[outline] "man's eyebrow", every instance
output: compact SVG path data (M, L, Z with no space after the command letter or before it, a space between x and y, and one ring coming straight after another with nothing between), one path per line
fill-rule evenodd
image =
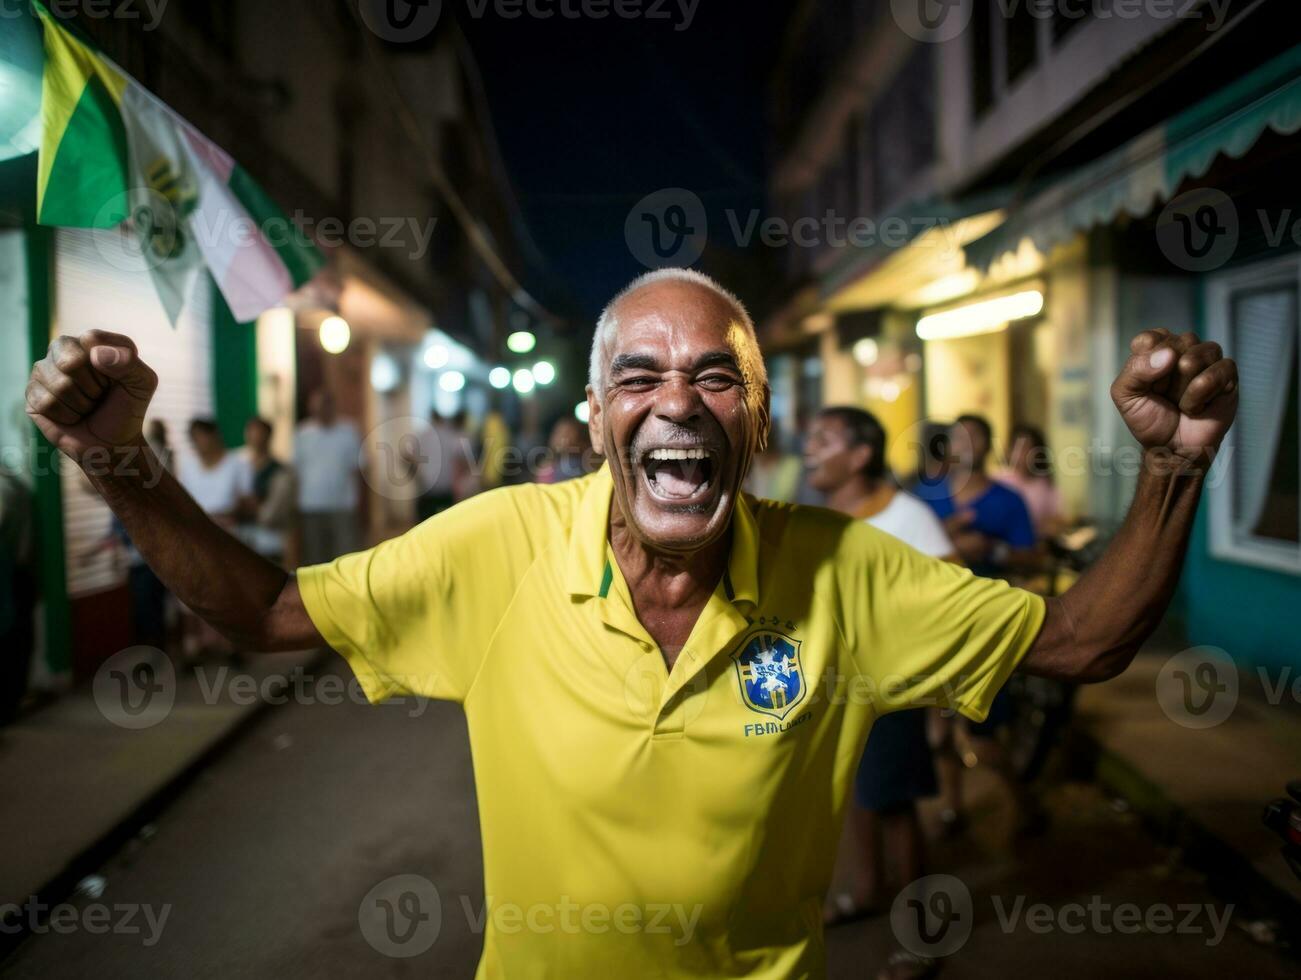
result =
M611 365L611 374L617 374L626 371L640 370L659 371L664 370L656 356L644 353L627 353L614 356ZM740 371L734 353L724 350L705 353L695 361L690 370L695 373L714 367L725 367Z
M632 370L660 370L660 363L653 355L637 353L618 354L611 362L611 373L619 373Z
M728 367L739 372L739 365L735 356L732 352L719 350L702 355L694 364L693 372L699 372L712 367Z

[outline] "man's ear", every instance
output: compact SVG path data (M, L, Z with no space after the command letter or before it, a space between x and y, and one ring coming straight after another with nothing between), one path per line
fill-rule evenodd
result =
M602 408L593 388L589 385L586 389L587 400L589 411L588 427L589 435L593 451L599 455L604 456Z
M767 449L769 440L771 436L771 388L765 383L759 408L757 452L762 453Z

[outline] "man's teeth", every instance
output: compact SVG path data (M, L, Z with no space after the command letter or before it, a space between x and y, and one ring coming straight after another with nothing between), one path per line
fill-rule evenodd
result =
M657 461L686 460L702 460L708 458L708 452L703 449L656 449L649 452L649 459Z

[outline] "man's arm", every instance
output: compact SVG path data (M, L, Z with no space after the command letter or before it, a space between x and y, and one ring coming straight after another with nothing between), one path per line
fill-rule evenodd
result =
M1123 671L1163 617L1177 585L1206 474L1235 415L1238 398L1236 365L1213 343L1201 343L1193 333L1175 337L1165 330L1142 333L1130 346L1133 354L1112 389L1113 398L1132 433L1144 448L1144 464L1128 517L1102 557L1062 597L1049 600L1044 628L1020 667L1028 672L1082 682L1109 680Z
M242 648L263 651L307 648L325 643L307 614L294 577L252 551L207 516L149 449L140 429L158 378L141 360L132 340L121 335L92 330L78 338L56 338L45 358L34 366L27 390L27 411L45 437L80 466L121 522L139 552L162 581L183 603Z

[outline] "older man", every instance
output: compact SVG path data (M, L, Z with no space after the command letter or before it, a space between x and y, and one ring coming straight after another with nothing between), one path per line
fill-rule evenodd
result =
M96 332L57 340L29 382L28 409L46 436L83 467L160 575L184 602L249 649L274 650L327 642L346 657L372 700L409 692L462 702L475 759L489 911L480 976L801 976L824 971L820 919L852 771L873 720L883 712L924 703L944 703L978 719L1015 667L1080 681L1102 681L1122 671L1159 619L1174 588L1207 466L1236 411L1236 370L1215 345L1157 330L1141 335L1113 391L1117 405L1150 458L1127 521L1100 564L1063 597L1048 602L928 557L845 515L742 498L741 481L768 432L769 391L751 320L735 297L701 275L678 271L646 275L617 297L598 323L588 395L593 445L609 463L590 477L549 487L528 484L481 495L370 551L288 575L217 527L166 474L123 475L117 453L139 454L153 470L139 427L156 380L127 337Z

